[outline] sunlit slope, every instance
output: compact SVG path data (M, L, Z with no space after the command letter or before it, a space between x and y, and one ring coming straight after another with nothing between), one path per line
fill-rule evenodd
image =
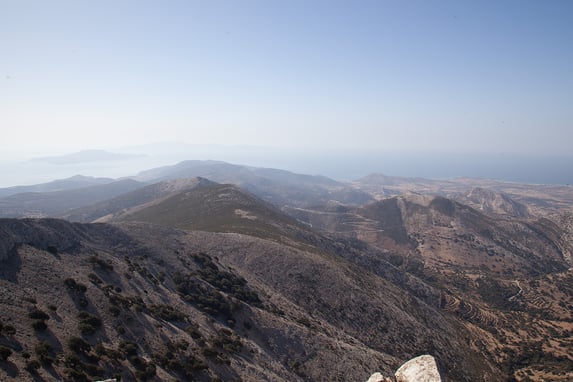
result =
M71 221L84 222L103 222L112 220L159 202L182 191L205 186L213 185L215 183L203 178L183 178L155 183L121 195L84 207L72 210L60 216L61 217Z
M307 227L282 212L272 205L245 191L233 185L226 184L222 185L217 184L181 192L158 203L126 215L120 218L121 221L139 221L188 230L199 230L215 232L235 232L258 237L279 239L284 238L291 238L300 233L308 232Z

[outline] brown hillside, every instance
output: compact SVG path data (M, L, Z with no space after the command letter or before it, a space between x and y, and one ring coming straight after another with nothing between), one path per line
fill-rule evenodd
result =
M471 334L424 302L377 276L328 253L286 247L278 243L236 234L181 231L143 224L112 225L102 224L74 224L56 220L4 220L0 222L2 243L0 345L11 353L1 362L0 380L92 380L120 375L123 381L190 379L208 381L215 377L225 380L364 380L375 370L392 370L413 355L432 352L450 377L458 381L496 380L498 373L482 356L467 346Z

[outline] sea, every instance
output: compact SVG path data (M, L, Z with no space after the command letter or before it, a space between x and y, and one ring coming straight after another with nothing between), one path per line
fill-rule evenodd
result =
M460 177L481 178L512 182L555 185L573 185L573 154L549 155L532 155L497 153L469 153L417 152L378 150L346 150L264 149L246 146L238 147L228 147L210 146L209 148L196 146L185 150L157 151L132 158L109 161L57 164L34 160L14 161L6 160L0 161L0 187L5 187L43 183L76 175L116 178L133 176L142 171L156 167L172 165L184 160L218 160L241 165L281 169L309 175L321 175L343 181L352 181L373 173L378 173L390 176L415 177L433 179L448 179Z

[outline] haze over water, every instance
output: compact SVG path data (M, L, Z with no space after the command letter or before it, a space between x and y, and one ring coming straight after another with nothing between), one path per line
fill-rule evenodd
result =
M418 177L433 179L447 179L457 177L470 177L538 184L573 184L573 174L571 167L573 156L552 156L538 157L510 154L477 154L455 153L413 152L385 152L362 150L319 150L309 151L293 149L288 150L246 146L195 146L177 145L171 150L166 150L170 145L162 145L160 150L150 150L148 155L142 155L120 160L98 161L79 163L55 164L42 161L0 161L0 187L35 184L68 177L79 174L89 176L116 178L135 175L141 171L160 166L173 165L184 160L219 160L237 164L283 169L299 173L314 175L323 175L339 180L351 181L373 173L380 173L393 176ZM124 151L134 153L143 153L139 147Z
M371 1L308 0L276 1L110 1L86 2L82 1L3 1L0 7L0 162L4 184L35 182L79 173L102 176L124 176L154 165L172 164L185 159L211 159L353 179L375 171L393 175L433 177L474 176L540 183L571 183L569 171L573 133L573 1L518 0L494 1ZM152 158L90 165L86 169L69 166L12 165L38 156L61 155L88 149L105 149L121 153L125 147L170 142L195 145L186 155L159 155L141 150ZM199 146L216 147L208 153ZM251 151L235 147L264 148Z

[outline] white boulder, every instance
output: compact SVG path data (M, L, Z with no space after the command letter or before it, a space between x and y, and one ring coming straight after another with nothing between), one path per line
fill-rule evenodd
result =
M430 355L423 355L410 360L402 365L396 372L395 374L397 382L441 382L441 379L435 359Z
M393 378L387 377L378 372L371 375L367 382L442 382L438 368L435 359L430 355L423 355L410 360L402 365L395 373L395 379Z

